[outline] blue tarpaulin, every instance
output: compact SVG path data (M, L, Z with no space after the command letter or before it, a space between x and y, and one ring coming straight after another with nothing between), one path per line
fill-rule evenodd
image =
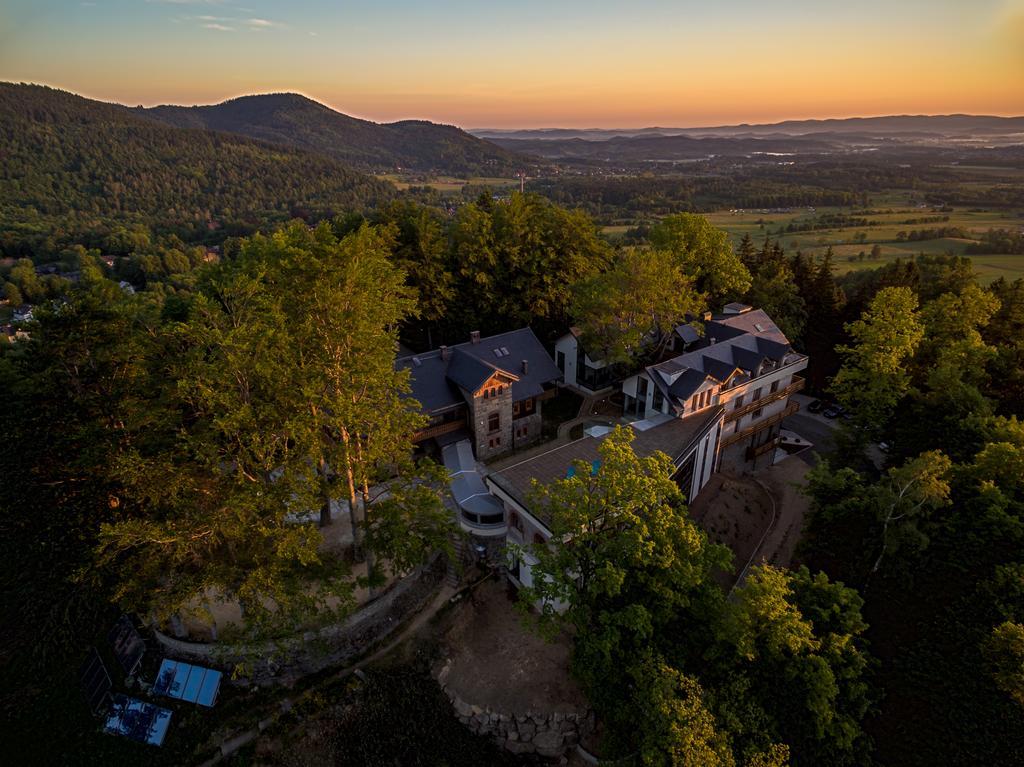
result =
M157 694L209 707L214 705L219 690L222 674L218 671L170 659L163 659L153 690Z

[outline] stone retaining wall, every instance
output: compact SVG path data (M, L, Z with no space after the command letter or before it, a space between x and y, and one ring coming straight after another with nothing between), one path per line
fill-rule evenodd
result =
M515 754L532 753L551 758L560 756L579 743L580 737L594 731L594 713L588 709L581 710L568 706L553 706L553 711L500 712L464 700L446 684L451 662L448 660L435 669L434 676L447 695L460 722L475 733L490 736L498 745Z
M290 683L301 677L330 666L350 663L365 655L385 640L428 604L445 577L447 562L444 557L435 557L431 562L398 582L386 593L351 615L343 622L298 636L256 646L245 646L216 643L198 643L179 640L154 630L155 637L170 657L231 668L241 663L246 664L247 676L232 680L239 685Z

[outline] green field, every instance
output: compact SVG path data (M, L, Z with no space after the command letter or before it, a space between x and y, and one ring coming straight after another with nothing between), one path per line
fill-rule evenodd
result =
M770 213L751 210L713 212L706 216L718 227L728 232L736 244L748 233L759 246L767 234L781 242L789 253L798 250L820 257L830 245L834 251L836 273L841 274L860 269L875 268L900 258L906 259L919 254L940 255L950 253L963 256L968 245L975 243L973 239L950 237L916 241L897 240L898 233L913 230L958 227L972 234L980 234L989 229L1012 229L1024 227L1024 216L1021 212L956 209L948 213L920 207L909 192L894 191L874 198L868 208L888 212L862 216L852 212L859 218L866 218L875 225L857 228L839 228L791 233L779 232L791 223L804 223L826 214L852 214L849 208L797 208L781 213ZM1001 276L1011 281L1024 276L1024 255L972 255L980 280L985 284ZM906 220L948 215L949 221L906 224ZM629 226L607 226L602 230L613 237L622 235ZM874 244L881 246L879 259L869 258ZM859 232L867 238L863 243L854 241Z
M460 178L448 176L432 176L397 174L381 174L376 177L392 182L399 190L405 191L411 187L430 187L444 194L458 194L465 186L501 188L518 187L520 183L519 178L487 177L476 177Z

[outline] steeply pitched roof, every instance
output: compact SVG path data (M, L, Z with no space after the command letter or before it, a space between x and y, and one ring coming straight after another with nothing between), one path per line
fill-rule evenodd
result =
M470 353L458 348L452 352L446 373L447 378L452 382L467 392L474 393L489 379L497 372L508 373Z
M789 341L784 334L767 314L761 309L754 309L743 313L719 315L705 325L705 336L719 341L745 334L750 334L771 339L788 345Z
M684 324L676 327L675 332L682 341L686 344L695 343L700 337L700 333L692 324Z
M441 350L435 350L418 355L409 355L396 360L396 367L410 370L411 396L420 402L425 413L436 412L462 404L465 400L459 388L473 392L498 370L512 378L512 398L517 401L541 395L544 385L558 380L562 375L546 350L529 327L449 347L447 360L442 358ZM522 365L525 359L527 364L525 372Z
M783 365L790 356L795 354L785 336L763 310L752 310L729 316L721 316L705 325L705 339L710 343L694 350L648 367L648 376L663 392L677 409L709 378L723 383L738 369L754 377L764 361L769 360Z

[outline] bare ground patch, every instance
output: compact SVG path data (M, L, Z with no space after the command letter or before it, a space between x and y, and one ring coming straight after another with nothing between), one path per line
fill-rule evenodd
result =
M492 710L510 712L545 711L585 708L586 701L581 691L569 674L571 640L565 635L552 642L546 641L524 623L524 616L515 606L513 593L507 584L491 580L480 585L451 614L441 643L452 662L446 684L464 700Z
M719 473L714 476L689 508L691 518L705 529L712 541L728 546L734 555L735 572L739 572L754 553L772 519L772 500L757 483L748 478ZM716 580L726 588L731 587L735 579L735 573L716 573Z

